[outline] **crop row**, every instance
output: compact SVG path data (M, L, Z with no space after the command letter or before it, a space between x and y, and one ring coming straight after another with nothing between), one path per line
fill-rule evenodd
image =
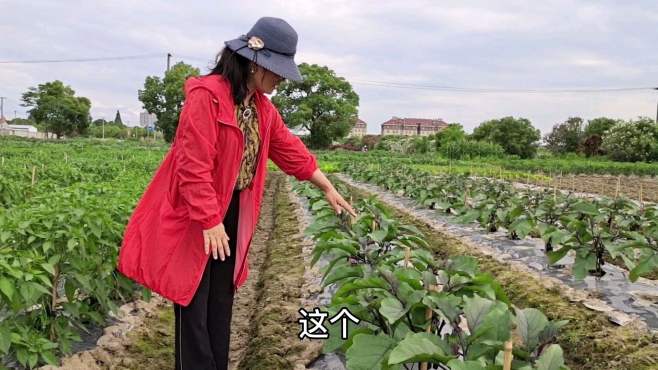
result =
M4 158L0 171L0 353L4 365L18 363L28 369L46 363L57 365L59 355L71 353L73 343L81 341L81 335L94 326L103 325L109 312L115 311L120 304L135 298L136 294L149 295L148 291L139 287L116 271L116 260L125 224L136 202L162 155L159 150L145 150L136 146L118 147L111 145L92 146L87 143L58 144L34 142L8 141L0 150L0 157ZM36 171L36 180L32 183L32 172Z
M326 311L332 316L346 309L360 320L357 324L349 322L347 336L341 338L341 322L329 326L329 337L324 346L324 352L344 352L348 369L407 369L420 362L428 362L441 369L503 369L506 342L509 349L514 329L518 335L514 349L512 369L565 369L562 348L554 342L559 329L567 321L550 321L537 309L512 307L501 287L490 275L480 272L475 257L460 256L445 260L436 258L429 250L421 232L390 217L374 198L357 201L354 205L359 215L354 219L344 214L337 216L319 191L306 184L298 184L294 189L309 200L309 207L315 219L306 231L315 241L312 263L323 260L323 287L335 283L337 288Z
M395 192L415 199L422 205L456 217L458 221L465 223L478 222L486 231L495 232L501 228L506 229L509 239L520 239L529 235L543 238L550 263L556 263L572 250L575 258L573 273L577 279L583 279L588 273L599 276L604 274L602 267L605 262L620 258L629 270L629 278L634 281L640 276L654 273L658 267L658 206L643 206L623 197L592 200L578 198L571 194L548 190L516 189L508 182L491 179L451 175L435 176L403 166L373 166L365 168L359 163L344 164L343 170L355 179L374 183Z

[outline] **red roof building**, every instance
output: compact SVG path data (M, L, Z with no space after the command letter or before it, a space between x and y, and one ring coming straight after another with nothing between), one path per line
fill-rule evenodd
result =
M389 120L381 124L381 135L399 135L412 136L414 135L425 136L434 134L442 130L449 125L441 119L431 119L409 118L404 118L394 117Z
M362 137L362 136L366 135L367 131L367 123L359 118L358 117L357 121L351 130L348 136Z

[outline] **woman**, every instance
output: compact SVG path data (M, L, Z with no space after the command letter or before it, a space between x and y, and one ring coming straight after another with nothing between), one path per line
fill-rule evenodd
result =
M174 302L176 331L175 346L176 369L227 369L231 315L234 293L246 280L249 272L247 257L251 239L257 223L264 186L268 157L284 171L300 180L308 180L324 191L328 201L338 214L344 210L354 215L354 210L339 194L318 167L316 159L286 127L278 111L263 94L272 92L283 79L302 80L294 60L298 34L282 19L266 17L259 20L246 35L226 42L218 62L209 75L188 79L185 84L186 97L172 146L138 204L127 226L119 256L118 269L125 275Z

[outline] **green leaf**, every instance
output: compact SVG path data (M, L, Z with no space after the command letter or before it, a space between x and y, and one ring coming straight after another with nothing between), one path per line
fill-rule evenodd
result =
M0 326L0 353L5 354L7 354L9 350L11 343L11 337L9 329L3 326Z
M368 334L359 334L354 337L352 346L346 352L347 364L347 368L351 370L376 370L389 369L387 361L388 354L396 346L396 341L388 336L379 336Z
M51 352L49 351L45 351L41 353L41 356L44 361L50 365L57 366L59 365L59 361L55 355Z
M595 269L596 265L596 257L593 253L589 253L584 256L580 252L576 254L575 261L572 269L573 275L576 280L582 280L588 275L588 271Z
M473 257L469 256L459 256L451 258L450 269L452 271L465 273L471 276L475 275L479 269L477 260Z
M42 268L53 276L55 276L55 271L53 266L47 263L42 263L41 266Z
M516 320L517 329L521 336L524 347L530 352L534 351L535 347L539 344L539 336L547 325L548 324L548 320L542 312L533 308L526 308L522 310L516 310Z
M387 235L388 235L388 229L378 229L369 234L372 239L373 240L379 243L380 243L385 240Z
M560 370L564 364L563 351L561 347L557 344L553 344L546 348L536 362L537 370Z
M363 277L363 271L361 266L343 265L336 268L331 271L323 281L323 287L333 283L347 278L358 277Z
M550 251L546 252L547 257L550 264L555 264L561 260L568 253L571 248L566 246L561 246L558 250Z
M67 243L67 251L69 252L73 250L76 246L77 245L77 241L74 239L69 239Z
M23 365L27 365L28 361L28 352L23 348L18 348L16 353L18 362Z
M0 291L5 294L10 301L14 295L15 289L13 285L7 278L1 277L0 280Z
M447 364L451 370L487 370L487 368L483 366L480 362L474 361L463 361L455 359L454 359L450 361Z
M446 318L451 322L456 322L461 312L459 305L462 301L459 297L449 294L432 292L423 299L424 304L430 307L436 312Z
M54 248L54 243L51 241L45 241L42 246L44 252L48 252L50 250Z
M635 282L641 276L650 272L654 271L655 268L658 267L658 253L644 259L639 263L630 271L629 276L630 281Z
M388 364L399 364L415 362L428 362L433 361L443 363L447 362L450 357L446 355L443 349L437 342L442 341L439 337L433 334L427 333L410 333L392 350L389 356ZM443 347L448 346L445 343Z
M473 333L483 324L486 315L487 315L494 305L493 301L479 297L478 295L474 295L472 298L464 297L464 314L466 318L470 332Z
M577 212L582 213L588 215L595 216L599 214L599 211L596 205L592 203L590 203L586 201L580 201L573 205L572 209Z
M381 301L381 305L379 311L387 320L390 324L394 323L402 317L407 311L399 300L395 298L391 297L387 297Z

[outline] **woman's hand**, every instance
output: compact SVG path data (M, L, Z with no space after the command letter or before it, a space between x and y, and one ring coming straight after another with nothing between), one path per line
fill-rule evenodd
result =
M325 192L325 196L329 204L330 204L337 214L341 214L343 209L345 210L353 216L356 217L356 213L350 204L346 201L344 199L338 192L335 188L331 187L332 188Z
M203 230L204 242L204 249L207 256L209 253L209 249L212 250L213 255L214 259L217 259L218 255L223 262L226 257L230 256L229 238L225 230L223 223L221 223L216 226L207 230Z
M356 213L350 204L346 201L342 197L318 167L314 172L309 180L313 184L323 191L328 202L330 204L337 214L341 214L343 209L345 210L353 216L356 217Z

